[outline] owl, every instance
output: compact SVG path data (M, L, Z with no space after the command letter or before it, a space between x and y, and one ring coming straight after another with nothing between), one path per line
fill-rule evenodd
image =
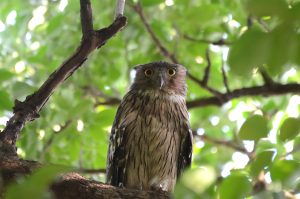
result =
M135 66L136 74L135 79L128 92L124 97L117 111L111 132L107 161L107 183L115 186L147 190L155 190L172 191L178 178L185 168L189 167L191 163L192 149L192 134L190 129L189 118L185 100L186 92L186 84L185 82L186 70L183 66L162 61Z

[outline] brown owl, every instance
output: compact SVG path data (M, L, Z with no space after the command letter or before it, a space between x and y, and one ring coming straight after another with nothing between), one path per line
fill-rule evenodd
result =
M186 69L181 65L164 62L155 62L136 66L136 76L130 89L123 99L118 109L112 129L110 139L107 168L107 183L116 186L148 190L151 189L157 190L172 191L176 183L177 179L185 168L191 165L192 147L192 134L190 128L185 98L186 92L185 75L186 77Z

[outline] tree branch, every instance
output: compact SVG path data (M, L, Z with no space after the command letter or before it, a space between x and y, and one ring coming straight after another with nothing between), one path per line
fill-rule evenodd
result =
M262 67L261 68L260 66L259 71L265 83L265 85L270 86L268 87L272 87L275 83L276 84L273 80L269 75L266 70Z
M148 191L132 189L120 188L109 185L91 180L88 180L79 175L75 173L65 175L60 178L58 182L54 183L51 188L56 198L73 199L85 198L104 199L128 199L132 198L141 199L170 199L171 197L167 192L159 191Z
M124 11L125 4L126 0L117 0L117 4L115 14L115 18L119 18L118 17L123 15Z
M209 106L211 105L216 106L221 106L227 102L234 99L249 96L261 96L265 97L278 95L289 94L299 94L300 92L300 84L293 83L285 84L280 84L276 83L274 86L270 87L268 85L256 86L246 88L242 88L234 90L229 93L224 93L217 97L212 97L202 98L194 100L187 102L187 106L189 109L198 107Z
M246 148L242 145L240 145L236 143L231 140L222 140L211 137L207 135L199 135L195 132L197 131L193 131L194 138L195 137L197 137L203 141L207 143L210 143L216 145L220 145L225 147L230 148L236 151L238 151L247 155L251 158L252 158L252 153L246 150Z
M194 38L186 34L181 34L179 31L179 35L180 33L184 39L194 42L205 43L215 45L222 46L227 45L231 45L232 43L227 41L222 38L218 40L214 41L209 40L205 39L200 39Z
M51 146L53 143L54 139L56 135L61 133L67 128L68 128L73 121L71 120L67 120L64 124L60 126L60 130L58 131L54 131L53 129L53 131L50 136L50 137L44 145L41 153L39 156L39 161L44 161L45 156L49 150Z
M224 66L224 61L222 58L222 64L221 68L223 80L224 85L227 93L230 93L231 92L229 88L228 80Z
M6 127L0 135L0 141L5 145L10 145L14 147L17 139L26 122L31 121L39 117L39 113L56 88L75 72L87 59L88 55L97 48L102 46L112 37L126 25L126 17L120 16L109 26L100 30L93 30L92 13L90 2L90 0L80 0L82 33L83 34L81 43L74 54L67 59L57 70L53 72L40 88L34 93L26 97L25 101L21 102L17 100L15 101L15 105L13 109L14 114L7 123Z
M131 198L144 199L153 199L151 198L160 199L167 199L171 198L167 192L159 191L147 191L135 189L129 189L116 187L92 180L88 180L76 173L70 173L66 174L62 174L56 182L53 182L50 188L55 198L74 199L90 198L99 199L127 199ZM33 161L29 161L21 160L17 158L8 157L4 155L5 156L0 156L0 176L3 184L1 184L0 189L0 198L7 187L19 177L23 175L29 175L42 165L38 163Z
M179 62L174 54L169 52L169 51L162 43L158 38L152 29L147 20L144 14L143 9L140 3L140 2L130 6L133 8L133 9L139 16L143 24L147 31L150 35L151 38L158 48L160 52L160 54L170 60L171 62L179 64ZM194 76L189 73L187 73L187 77L188 77L193 81L197 83L198 85L207 90L213 94L217 96L220 94L219 92L214 89L210 87L202 80L200 80ZM209 57L207 57L208 65L207 69L211 68L210 67L210 62ZM209 70L208 70L204 72L206 73L204 74L209 74Z
M287 94L299 94L300 92L300 84L295 83L283 84L275 83L275 87L271 87L267 85L248 87L236 89L232 91L224 93L219 93L218 91L218 96L204 97L195 100L187 101L187 106L189 109L210 106L221 106L226 103L234 99L251 96L261 96L265 97L276 96ZM112 98L106 98L106 100L104 101L100 101L96 102L95 106L103 105L114 106L120 104L121 100L119 98L115 98L111 97Z
M207 65L205 69L205 70L202 82L203 82L204 85L207 85L208 83L209 77L210 77L211 61L209 51L209 49L206 49L206 53L205 56L206 54Z

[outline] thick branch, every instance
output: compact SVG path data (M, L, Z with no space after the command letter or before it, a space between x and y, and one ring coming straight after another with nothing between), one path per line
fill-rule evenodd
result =
M278 83L270 87L267 85L250 87L248 88L243 88L234 90L229 93L224 93L217 97L212 97L202 98L187 102L187 105L189 109L193 108L207 106L211 105L216 106L221 106L227 102L234 99L249 96L261 96L265 97L277 95L290 94L299 94L300 92L300 84L293 83L287 84L278 84Z
M149 199L155 198L160 199L166 199L171 198L167 192L151 191L146 191L114 187L109 185L91 180L88 180L76 173L70 173L68 174L63 174L57 181L52 184L50 188L55 198L74 199L90 198L99 199L127 199L131 198L144 199L144 198ZM0 156L0 178L3 182L0 187L0 197L4 193L5 189L10 183L15 181L19 176L25 175L29 175L36 169L41 166L39 163L32 161L19 160L17 157L13 158L10 156Z
M56 198L73 199L85 198L104 199L128 199L132 198L141 199L169 199L170 197L168 193L164 192L145 191L132 189L119 188L98 182L86 179L79 175L75 173L70 173L72 174L65 175L57 182L52 185L51 188Z
M195 100L187 101L187 106L189 109L201 107L212 106L221 106L227 102L228 102L234 99L251 96L260 96L267 97L288 94L299 94L300 92L300 84L293 83L287 84L280 84L276 83L274 87L270 87L267 85L249 87L236 89L232 91L224 93L218 93L218 96L207 97L203 97ZM103 105L114 106L120 104L121 100L117 98L110 98L108 99L100 102L100 101L95 104L95 106Z
M57 70L52 73L46 81L36 92L31 95L27 96L24 102L15 101L15 105L13 110L14 114L7 123L6 127L0 135L0 141L9 145L14 146L20 132L24 126L26 122L31 121L35 119L40 116L38 114L50 97L56 88L75 72L85 61L90 53L103 45L112 37L126 25L126 17L120 16L108 27L97 31L93 30L92 19L92 11L89 0L80 0L81 11L81 15L82 31L83 35L81 43L74 54L65 61Z

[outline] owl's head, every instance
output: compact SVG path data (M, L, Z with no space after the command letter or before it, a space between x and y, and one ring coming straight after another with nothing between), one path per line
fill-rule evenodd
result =
M136 73L134 81L130 89L145 90L155 90L165 92L171 94L185 95L186 91L186 85L185 81L186 71L185 67L178 64L174 64L166 62L161 61L159 62L154 62L137 66L135 67Z

